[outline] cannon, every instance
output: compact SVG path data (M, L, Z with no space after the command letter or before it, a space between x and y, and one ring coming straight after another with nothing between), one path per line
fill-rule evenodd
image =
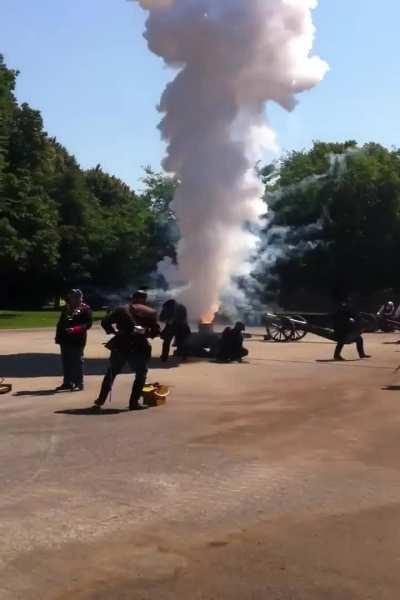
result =
M271 340L275 342L282 343L292 341L299 341L306 335L307 331L301 328L290 318L284 315L279 315L267 313L264 318L266 330L265 340ZM307 324L304 318L299 315L295 315L297 322Z
M183 347L183 353L185 357L212 358L216 356L220 341L221 335L222 334L214 332L213 323L199 323L197 332L192 332L185 341Z
M302 315L279 315L267 313L264 318L266 330L266 334L264 339L280 343L298 341L304 338L308 333L312 333L320 337L336 342L335 334L332 328L319 326L309 323ZM373 332L377 330L378 325L376 317L368 313L360 313L360 319L358 325L352 334L348 338L347 344L353 343L358 336L364 332Z

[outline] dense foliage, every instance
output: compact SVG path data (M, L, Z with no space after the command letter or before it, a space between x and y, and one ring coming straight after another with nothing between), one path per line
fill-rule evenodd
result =
M35 306L56 298L69 286L96 287L114 289L136 284L142 284L164 256L174 256L174 250L169 231L174 222L169 206L172 199L175 182L146 168L143 193L139 195L118 179L103 172L100 166L88 171L81 170L74 157L56 141L45 133L40 113L26 104L18 105L14 95L14 90L17 73L8 69L0 56L0 306Z
M44 131L41 114L26 104L18 105L14 93L17 72L8 69L0 55L0 307L39 306L56 299L70 286L79 286L88 290L98 288L105 291L145 284L159 261L166 256L174 258L179 232L171 206L176 181L146 167L140 192L136 193L120 180L103 172L100 166L90 170L82 170L73 156ZM265 199L269 210L258 261L253 275L258 285L248 285L249 294L255 290L261 303L273 297L285 307L301 298L332 298L355 292L367 296L389 287L400 292L397 282L400 263L400 151L371 143L360 149L354 141L343 143L315 143L311 151L291 152L277 163L268 165L259 172L266 189Z
M332 144L316 143L309 152L293 152L283 159L280 164L266 167L262 172L266 186L266 200L270 208L268 223L265 233L263 251L279 246L273 256L261 262L257 275L258 279L275 283L283 305L301 289L312 295L336 298L356 293L366 298L378 291L391 288L399 292L398 276L400 264L400 151L387 149L377 144L368 144L361 148L351 141L344 144Z

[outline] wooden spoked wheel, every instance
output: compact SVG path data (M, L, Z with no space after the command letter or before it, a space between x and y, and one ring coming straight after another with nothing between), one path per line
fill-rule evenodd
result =
M301 328L301 326L296 323L297 324L293 324L292 341L299 341L304 338L307 334L306 330ZM301 315L293 315L293 319L295 319L297 323L299 321L305 324L306 326L307 322Z
M274 342L283 343L290 341L293 332L293 328L290 324L284 323L273 323L268 326L267 331L270 337Z

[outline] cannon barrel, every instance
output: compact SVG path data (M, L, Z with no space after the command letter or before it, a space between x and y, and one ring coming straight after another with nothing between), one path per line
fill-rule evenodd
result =
M290 321L295 327L307 332L308 333L312 333L318 336L332 341L336 341L333 329L319 326L313 325L307 322L299 321L291 317L287 317Z

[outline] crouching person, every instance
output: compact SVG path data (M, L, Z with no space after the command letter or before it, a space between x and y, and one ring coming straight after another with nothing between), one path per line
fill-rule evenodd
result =
M87 339L87 332L92 325L92 312L89 306L83 302L83 293L78 289L73 289L69 293L66 299L66 304L62 311L57 325L55 342L60 345L63 371L63 383L55 389L58 391L78 391L83 390L84 386L83 378L84 374L83 370L84 364L84 350Z
M217 356L217 360L221 362L229 362L236 361L241 362L243 358L248 355L248 350L243 345L243 332L245 329L245 325L241 322L237 322L233 328L227 327L222 334L219 348Z
M115 335L105 346L111 351L110 364L102 383L99 395L94 405L94 410L100 410L111 390L115 378L121 371L126 362L135 374L133 385L129 401L129 410L140 410L148 407L139 403L146 380L148 366L151 356L151 346L147 338L153 338L158 336L160 331L157 321L157 315L155 311L146 305L147 295L144 291L137 291L131 298L129 305L117 308L105 317L101 323L107 334Z

